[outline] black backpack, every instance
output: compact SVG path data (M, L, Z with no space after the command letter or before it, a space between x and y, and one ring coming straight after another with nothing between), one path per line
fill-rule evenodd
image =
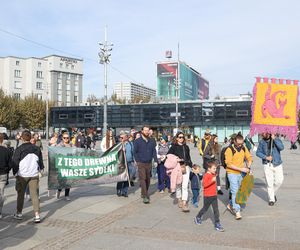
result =
M232 152L233 156L236 152L236 151L231 143L229 146L225 147L221 150L220 158L221 162L221 164L225 169L227 166L225 160L225 153L228 147L229 148L230 148ZM244 146L243 144L242 149L245 153L246 150Z

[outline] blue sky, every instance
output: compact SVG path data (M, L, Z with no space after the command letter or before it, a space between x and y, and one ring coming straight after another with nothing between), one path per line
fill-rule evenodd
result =
M77 55L84 59L84 79L83 84L84 98L89 94L94 94L100 98L104 93L103 74L103 66L98 64L98 42L104 41L104 26L108 25L108 40L114 44L109 71L109 93L111 93L115 82L122 82L135 81L156 88L156 71L155 62L164 60L165 50L173 50L173 56L177 55L177 43L180 43L180 58L199 71L210 83L210 97L214 97L218 94L223 95L235 95L252 91L255 76L265 76L292 79L299 79L300 31L300 1L294 0L242 0L218 0L168 1L156 0L146 1L130 0L124 1L80 0L54 0L50 1L42 0L11 1L2 1L0 11L0 28L62 51ZM63 54L56 51L35 45L11 36L0 31L0 56L12 55L26 57L34 56L38 57L53 54Z

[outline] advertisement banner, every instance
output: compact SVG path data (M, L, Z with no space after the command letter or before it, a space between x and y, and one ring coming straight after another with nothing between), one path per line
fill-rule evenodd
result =
M253 90L252 113L252 120L250 130L250 134L253 135L257 133L268 133L284 135L288 137L292 141L296 141L298 133L298 81L294 81L292 85L290 80L286 80L286 84L283 84L284 79L278 79L272 78L270 83L268 78L263 78L263 82L261 82L261 78L258 77Z
M116 145L104 153L99 150L90 150L73 147L48 147L49 170L48 179L48 189L59 189L68 188L85 184L101 184L110 183L127 180L128 172L126 167L124 153L122 143Z

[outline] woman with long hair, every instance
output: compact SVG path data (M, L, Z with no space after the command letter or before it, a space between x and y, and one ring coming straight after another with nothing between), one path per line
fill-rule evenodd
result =
M183 170L182 173L183 179L181 185L177 185L176 190L176 197L178 201L178 206L180 209L181 207L183 212L189 212L188 203L188 188L190 172L190 168L192 167L192 163L190 155L190 150L187 144L186 145L185 137L183 133L184 132L178 132L174 138L170 148L168 152L168 154L172 154L177 156L178 157Z
M215 134L214 133L211 137L210 141L204 152L203 157L204 161L203 162L203 168L207 171L209 161L210 162L215 162L217 166L216 177L218 194L223 195L223 193L221 189L220 180L220 171L221 161L220 157L221 151L221 146L218 142L218 136Z

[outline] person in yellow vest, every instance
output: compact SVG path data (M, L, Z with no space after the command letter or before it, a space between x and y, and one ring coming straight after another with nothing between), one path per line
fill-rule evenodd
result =
M231 199L227 205L227 209L233 214L235 214L235 218L238 220L242 218L240 210L241 210L240 205L236 203L236 195L239 189L244 176L250 171L250 167L252 163L252 157L249 151L244 145L244 140L243 136L239 133L235 137L233 145L231 145L226 149L225 154L226 171L228 176L228 178L230 185Z
M201 156L203 156L205 150L207 146L210 141L211 137L211 133L209 129L206 129L205 134L204 132L204 136L203 138L198 140L199 141L198 144L198 149Z

